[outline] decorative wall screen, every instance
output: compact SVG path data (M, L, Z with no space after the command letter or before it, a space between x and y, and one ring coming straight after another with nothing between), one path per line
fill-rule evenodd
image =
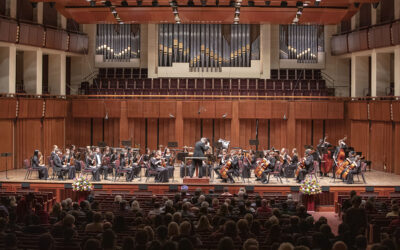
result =
M175 62L184 62L189 63L191 70L209 69L218 71L223 67L251 67L251 60L259 60L259 35L260 37L259 25L250 25L246 24L236 25L206 24L161 24L159 27L159 66L171 66Z
M280 59L296 59L300 63L318 63L318 52L324 52L324 27L320 25L280 25Z
M113 61L115 62L128 61L133 58L140 58L140 25L136 24L97 24L96 47L96 55L103 55L103 61L111 62Z

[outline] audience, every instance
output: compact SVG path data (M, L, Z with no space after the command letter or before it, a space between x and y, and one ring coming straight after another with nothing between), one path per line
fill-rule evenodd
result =
M20 246L24 237L31 235L30 239L37 244L36 249L72 249L105 250L124 249L159 249L166 250L211 249L232 250L236 249L251 250L263 249L280 250L306 249L324 250L332 249L336 250L399 249L400 233L399 206L397 202L392 202L390 212L380 212L391 224L379 236L380 243L368 246L369 239L366 233L369 223L368 218L377 214L381 210L378 199L368 199L363 207L362 198L352 192L350 204L346 199L341 205L349 207L343 211L343 221L338 228L338 235L334 234L327 218L311 216L303 205L295 201L291 195L282 199L269 199L247 194L245 188L232 195L225 186L223 199L213 194L205 194L198 188L191 196L187 188L173 196L156 196L145 198L116 195L108 204L94 194L90 201L84 201L78 204L70 199L54 204L50 213L44 208L43 204L35 203L35 199L30 196L14 199L13 204L1 198L1 211L7 211L0 214L0 247L7 249L29 248ZM19 213L24 218L18 218Z

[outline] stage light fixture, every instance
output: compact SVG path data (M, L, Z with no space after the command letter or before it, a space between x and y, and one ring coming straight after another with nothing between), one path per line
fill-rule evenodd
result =
M379 5L379 2L374 2L376 3L372 3L372 7L375 9L377 9Z
M234 17L234 22L239 22L239 17L235 16L237 17Z
M141 0L137 0L137 6L142 6L143 1Z
M270 6L271 2L272 1L265 1L265 5L268 6Z
M207 5L207 0L201 0L201 4L203 7Z
M188 0L187 5L191 7L195 6L194 1L192 0Z
M301 1L297 1L296 3L296 7L303 7L303 2Z
M248 6L250 7L254 7L255 5L254 1L250 0L248 2Z
M96 1L90 1L90 7L95 7L96 5Z
M178 14L178 12L177 8L173 8L173 14Z
M158 7L158 5L159 5L157 0L153 0L152 3L153 8L154 7Z
M359 2L354 2L354 6L355 8L359 8L360 4Z
M319 6L321 0L316 0L314 4L315 6Z
M111 1L105 1L104 5L107 7L111 7L112 6Z
M287 1L281 1L281 5L279 6L283 7L287 7L288 5Z
M117 14L117 10L116 12L115 7L114 9L113 7L111 12L114 14Z
M128 2L126 0L122 0L124 1L121 1L121 6L126 7L128 7Z

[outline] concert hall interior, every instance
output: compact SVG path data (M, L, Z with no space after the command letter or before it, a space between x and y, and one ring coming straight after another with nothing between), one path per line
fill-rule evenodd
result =
M272 209L280 208L288 196L314 216L324 214L339 224L346 221L344 208L350 201L349 191L356 190L356 196L368 202L371 198L388 205L377 210L376 220L368 219L367 244L381 243L385 232L390 239L399 230L390 229L386 213L395 211L400 201L400 0L272 0L147 0L0 0L0 209L4 198L13 196L23 200L32 194L37 197L50 196L49 201L37 200L50 213L53 205L66 199L96 201L105 206L98 211L105 213L116 194L130 201L137 199L143 202L173 198L175 194L202 192L206 195L231 193L240 201L244 191L250 200L261 199ZM17 234L19 249L31 249L25 238ZM198 249L218 249L220 241L214 240ZM278 249L265 243L260 242L259 249ZM197 217L197 199L189 205ZM308 247L312 249L336 249L333 243L327 247ZM8 244L0 234L0 248ZM234 248L241 249L244 241L239 244L234 239ZM346 242L348 249L364 249L351 246ZM253 209L256 218L259 206Z

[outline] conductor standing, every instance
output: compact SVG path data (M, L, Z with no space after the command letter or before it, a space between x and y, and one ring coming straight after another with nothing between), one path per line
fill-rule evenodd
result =
M204 137L199 140L201 141L196 142L194 150L193 157L205 157L204 154L210 147L210 144L206 137L205 139ZM189 173L191 178L192 178L196 167L201 167L202 165L202 160L198 159L193 159L192 161L192 165Z

